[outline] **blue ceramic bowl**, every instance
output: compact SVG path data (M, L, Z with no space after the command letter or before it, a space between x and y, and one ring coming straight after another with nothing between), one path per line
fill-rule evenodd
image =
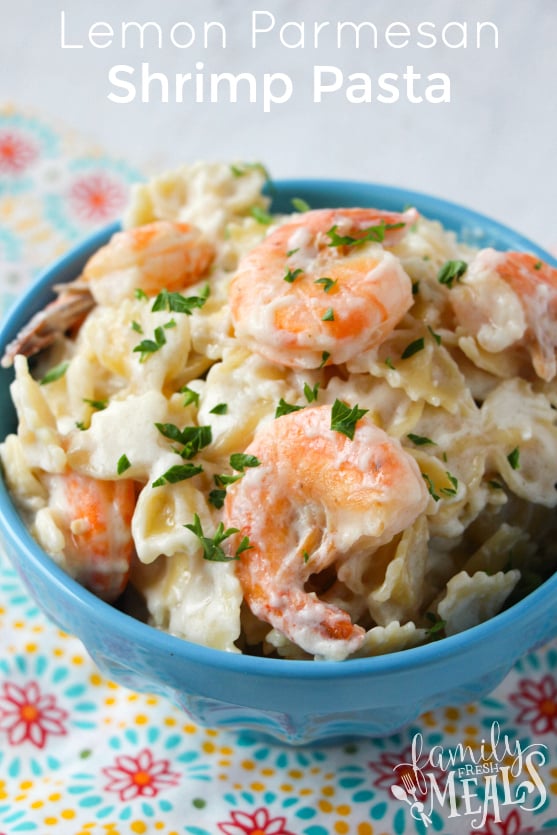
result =
M485 623L453 637L391 655L340 662L291 661L235 655L189 643L145 625L94 597L60 570L31 538L13 505L4 485L0 482L0 536L8 554L28 589L50 618L63 629L79 637L101 670L112 679L132 689L165 695L199 723L222 729L250 729L289 743L305 743L357 736L377 736L392 733L416 719L422 711L477 699L496 687L519 657L557 634L557 574L524 600ZM412 203L426 216L437 219L468 242L481 246L529 250L557 266L549 254L508 228L457 205L425 195L377 185L337 181L300 181L275 182L272 194L276 211L291 211L291 197L303 197L312 207L368 205L396 211ZM87 258L116 231L114 225L90 237L41 275L11 312L0 328L0 353L28 318L52 297L51 285L74 278ZM12 372L0 371L0 439L16 427L8 389Z

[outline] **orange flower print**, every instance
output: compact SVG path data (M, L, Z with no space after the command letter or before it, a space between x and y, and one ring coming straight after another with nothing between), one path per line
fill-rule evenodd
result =
M103 768L102 772L110 778L104 790L118 793L121 802L126 802L140 796L153 798L162 790L168 787L179 785L180 773L169 771L170 761L166 759L155 760L150 750L145 747L136 757L125 755L116 757L114 766Z
M44 747L49 736L59 736L67 733L64 722L68 717L68 712L57 706L55 696L48 694L42 694L38 684L32 681L22 687L12 683L5 683L0 693L0 731L7 734L9 744L15 746L28 742L40 749Z
M519 683L519 691L510 695L509 699L520 710L518 721L531 724L532 731L537 734L552 734L557 732L557 683L553 675L547 674L539 681L528 679L522 679Z

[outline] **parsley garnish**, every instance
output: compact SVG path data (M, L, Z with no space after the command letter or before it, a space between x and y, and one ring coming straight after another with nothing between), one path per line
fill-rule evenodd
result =
M307 382L305 382L303 390L304 390L304 394L309 404L316 401L318 397L318 391L321 384L317 383L311 388Z
M138 345L134 347L133 352L140 352L140 362L143 363L148 359L150 355L161 349L166 343L166 338L163 327L156 327L154 333L154 339L143 339Z
M412 294L416 296L419 292L419 288L420 282L419 280L412 282Z
M108 404L108 401L97 400L85 398L83 398L83 402L87 403L89 405L94 409L100 411L106 409Z
M203 290L200 296L194 296L186 297L178 292L170 292L166 290L162 290L156 297L151 308L151 312L166 311L191 315L194 309L198 309L203 307L209 297L210 291L208 283Z
M293 283L304 271L300 268L293 270L289 269L284 276L284 281L289 283Z
M271 215L259 206L251 206L250 213L254 219L258 222L263 225L269 225L274 221Z
M330 357L330 352L324 351L322 353L322 360L319 366L319 368L323 368L327 363Z
M203 468L188 462L189 463L175 465L171 467L152 483L152 487L156 487L161 486L167 483L173 484L191 478L200 473L203 472Z
M447 622L442 619L436 614L432 612L427 612L426 616L432 625L426 630L426 634L430 639L436 640L444 636L440 633L444 631Z
M214 474L214 481L217 487L225 487L241 479L242 478L242 474L235 475L231 474Z
M427 327L430 334L436 343L437 345L441 345L442 339L441 335L433 331L433 329L428 325Z
M275 418L300 410L305 407L288 403L281 397L278 405L275 412Z
M259 170L268 182L271 178L269 173L262 163L254 162L256 163L251 163L231 164L230 167L231 173L236 177L241 177L246 175L250 170Z
M40 385L45 385L56 381L62 378L65 374L69 366L69 361L65 361L53 367L44 375L40 381Z
M432 497L436 502L440 500L440 496L435 492L435 488L432 480L430 476L426 473L422 472L422 476L426 483L429 492Z
M396 370L396 369L390 357L387 357L384 362L387 367L392 370Z
M438 273L438 282L451 288L454 282L459 280L467 272L468 265L465 261L459 260L449 260L441 267Z
M340 235L337 233L338 225L334 225L326 233L330 240L328 246L333 246L337 247L344 246L353 246L362 245L368 242L383 242L385 238L385 234L387 230L397 229L406 226L403 222L393 224L389 224L382 221L379 224L363 229L361 237L355 238L349 235Z
M136 299L141 300L147 300L148 297L144 290L140 288L136 288L134 292Z
M335 320L333 307L332 309L330 306L322 317L322 321L333 321Z
M119 459L117 463L117 471L118 475L120 475L130 468L131 464L125 453Z
M171 423L155 423L156 427L163 436L178 443L182 444L183 448L181 451L176 450L181 457L187 459L193 458L200 450L209 445L212 441L212 431L210 426L187 426L182 429Z
M336 399L332 407L330 429L345 435L352 440L354 435L357 422L370 410L366 409L360 409L357 404L351 408L341 401Z
M300 248L298 248L300 247L289 250L286 254L286 257L290 257L297 253L298 252Z
M233 453L230 457L230 466L235 470L239 472L243 472L245 468L252 468L260 466L260 462L256 456L243 453Z
M193 403L197 406L199 405L200 394L192 389L185 385L178 392L185 394L183 406L187 406Z
M334 280L329 277L322 277L315 280L315 284L323 285L324 292L329 293L334 286L336 285L338 280Z
M455 496L457 494L458 482L457 478L452 475L447 470L445 473L451 485L450 489L449 487L440 488L440 493L448 497Z
M238 559L241 553L252 548L250 544L247 535L243 537L233 556L228 556L221 547L221 543L234 534L240 531L236 528L229 528L225 530L222 522L221 522L212 538L206 537L204 534L199 516L194 513L194 520L193 524L187 524L184 526L194 534L199 540L203 549L203 558L210 561L223 562L227 562Z
M222 415L227 413L228 409L228 404L224 403L221 403L216 405L211 409L209 413L211 414Z
M520 466L520 452L519 447L515 447L507 457L508 462L513 470L518 470Z
M410 441L417 446L430 445L436 445L434 441L427 437L418 435L417 434L409 433L407 436Z
M401 355L401 359L405 359L409 358L420 351L424 349L425 343L424 338L420 337L409 344L404 350Z
M543 262L541 261L537 261L533 266L533 268L537 271L538 271L542 268L543 264Z
M297 212L303 213L309 211L310 207L308 203L302 198L294 197L291 201L292 206L294 207Z
M144 333L143 330L142 326L135 320L134 319L131 323L131 328L136 332L142 335Z
M214 489L209 492L208 497L209 502L217 509L221 509L223 508L226 495L226 489Z

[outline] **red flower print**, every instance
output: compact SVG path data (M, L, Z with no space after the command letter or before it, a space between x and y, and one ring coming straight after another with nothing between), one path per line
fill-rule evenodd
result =
M73 209L80 219L87 221L105 221L116 218L125 205L127 197L125 188L118 182L112 179L103 172L97 172L83 177L75 181L69 192L69 199Z
M166 759L155 760L149 749L144 749L135 757L128 755L116 757L114 766L102 769L103 773L110 778L110 782L105 786L105 790L117 792L121 802L132 800L139 796L155 798L159 792L166 787L178 785L180 774L169 770L170 761Z
M38 748L44 748L48 735L55 736L65 735L67 731L63 723L68 716L66 711L56 706L56 701L54 695L42 694L37 683L32 681L25 686L20 687L12 683L4 683L3 690L0 694L0 731L7 731L9 743L14 746L29 741Z
M530 723L534 733L545 734L557 732L557 683L554 677L548 673L538 682L528 679L524 679L519 682L519 692L510 695L510 701L521 710L517 720Z
M405 790L404 778L405 774L418 789L418 793L425 796L431 784L424 774L432 774L442 791L446 778L446 774L441 768L433 766L428 762L418 763L415 769L413 765L412 746L409 745L399 752L382 752L377 762L369 762L370 769L378 775L373 784L378 788L388 791L396 784Z
M296 835L283 827L286 822L286 818L282 817L271 818L268 811L262 807L254 811L253 815L246 812L232 812L230 821L217 824L219 830L226 835Z
M521 822L519 812L515 809L503 820L497 822L494 815L487 814L485 826L482 830L472 830L471 835L523 835L534 831L533 827L524 827Z
M33 163L38 156L38 151L37 147L21 134L14 131L2 131L0 134L0 173L16 174L20 174Z

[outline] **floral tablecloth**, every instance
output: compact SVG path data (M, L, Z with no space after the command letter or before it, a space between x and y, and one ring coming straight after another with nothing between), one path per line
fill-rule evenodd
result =
M26 592L6 558L0 552L0 835L30 832L69 835L125 835L132 833L211 835L396 835L430 832L447 834L517 835L528 832L557 832L557 641L522 659L490 698L462 707L450 707L423 715L417 725L396 736L327 747L292 749L264 742L248 733L233 734L197 727L165 699L131 692L103 678L79 641L49 623ZM120 216L131 184L140 172L43 119L6 107L0 110L0 313L6 310L38 270L94 228ZM428 779L433 803L426 808L414 791L418 774ZM418 748L421 754L423 769L415 769Z

